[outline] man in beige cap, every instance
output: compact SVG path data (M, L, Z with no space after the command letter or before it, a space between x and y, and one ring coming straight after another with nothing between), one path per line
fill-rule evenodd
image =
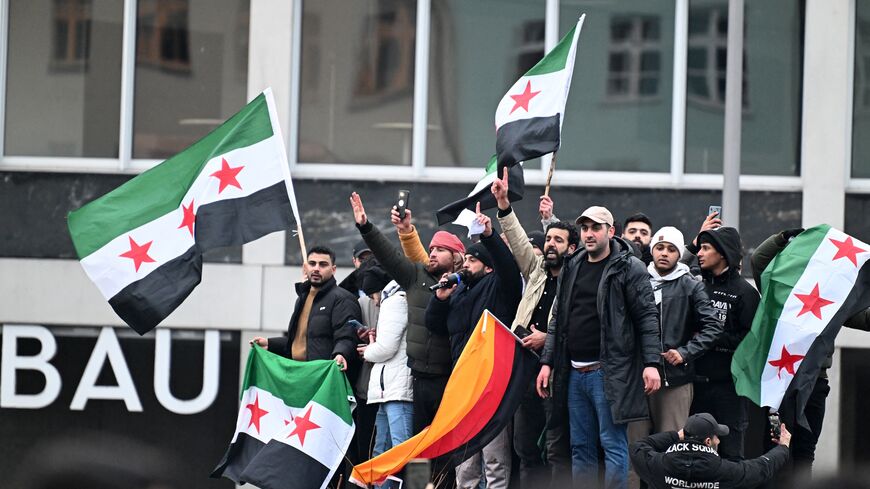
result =
M602 446L605 456L605 481L608 488L627 488L628 460L627 422L649 418L649 408L645 397L660 388L659 362L662 354L654 298L645 266L633 253L633 246L623 239L614 237L613 216L605 207L594 206L587 209L577 218L582 248L565 262L558 279L558 293L554 303L546 341L541 357L542 368L537 380L537 389L541 396L553 395L554 412L551 424L563 422L567 410L572 456L572 469L575 486L594 484L598 479L598 444ZM551 372L553 376L551 391L549 387Z

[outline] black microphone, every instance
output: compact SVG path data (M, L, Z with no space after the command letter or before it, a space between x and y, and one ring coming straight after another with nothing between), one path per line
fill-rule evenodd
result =
M429 287L430 291L434 291L438 290L442 288L448 288L461 283L462 281L462 277L460 273L452 273L446 276L446 281L437 283Z

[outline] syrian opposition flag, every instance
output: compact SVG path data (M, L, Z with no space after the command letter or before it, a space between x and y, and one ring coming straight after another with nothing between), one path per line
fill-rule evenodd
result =
M489 188L495 179L502 176L497 174L498 164L496 155L493 155L488 162L485 175L476 185L467 197L449 204L438 210L436 214L439 226L451 222L462 225L477 216L474 212L476 205L479 201L483 210L497 207L497 203ZM509 200L513 202L522 199L524 192L524 182L523 167L519 164L509 169L508 177L509 189Z
M211 474L213 478L225 477L239 484L251 483L263 489L324 489L341 463L353 436L355 427L351 415L355 402L350 384L335 362L330 360L300 362L284 358L254 345L248 358L235 434L222 460Z
M172 312L201 281L202 252L210 249L247 243L272 232L297 227L300 221L282 137L278 124L271 90L267 89L223 124L182 152L134 178L118 188L69 214L68 225L74 245L84 270L119 316L141 335L151 330Z
M761 276L762 298L749 333L736 350L731 367L737 393L753 400L757 405L769 407L780 412L787 423L797 421L805 425L803 412L823 362L834 352L834 340L843 322L870 305L870 274L867 263L870 258L870 246L826 224L806 230L791 241L770 263Z
M510 422L538 368L538 356L522 347L520 340L502 323L488 311L483 312L449 378L442 400L431 425L413 437L378 456L354 467L350 481L365 486L379 482L397 473L413 458L438 458L448 468L456 466L480 450L498 435ZM432 474L435 479L442 474Z
M557 151L560 146L561 127L573 72L578 38L585 18L585 14L580 17L574 28L540 61L511 87L499 103L495 116L495 123L497 134L496 150L498 157L499 167L510 166Z

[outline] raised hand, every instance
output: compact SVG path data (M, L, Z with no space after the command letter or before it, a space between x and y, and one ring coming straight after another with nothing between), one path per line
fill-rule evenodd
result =
M484 230L482 234L483 237L487 237L491 236L493 231L492 226L491 218L481 213L480 206L480 201L476 205L477 222L484 226Z
M543 220L548 220L552 218L553 214L554 204L551 198L545 194L540 197L539 212L540 215Z
M367 218L366 214L361 198L357 192L353 192L350 198L350 202L353 210L355 222L361 226L367 224Z
M496 177L491 186L491 192L495 198L499 209L502 210L506 210L510 207L509 192L508 168L506 166L503 170L503 178Z
M400 234L409 234L412 230L411 217L411 213L410 209L405 209L405 219L400 219L398 211L394 205L391 211L391 221L397 229Z

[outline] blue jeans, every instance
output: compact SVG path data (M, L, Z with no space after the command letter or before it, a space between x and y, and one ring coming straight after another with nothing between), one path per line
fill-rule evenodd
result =
M601 369L583 373L572 368L570 372L567 399L572 459L572 470L575 487L588 485L591 480L596 487L598 478L598 448L599 442L604 451L605 465L605 487L609 489L626 489L629 468L627 432L625 424L615 424L612 419L609 402L605 398L603 373Z
M375 420L376 432L375 442L373 450L373 456L377 456L391 448L409 439L413 434L413 403L404 401L389 401L380 404Z

